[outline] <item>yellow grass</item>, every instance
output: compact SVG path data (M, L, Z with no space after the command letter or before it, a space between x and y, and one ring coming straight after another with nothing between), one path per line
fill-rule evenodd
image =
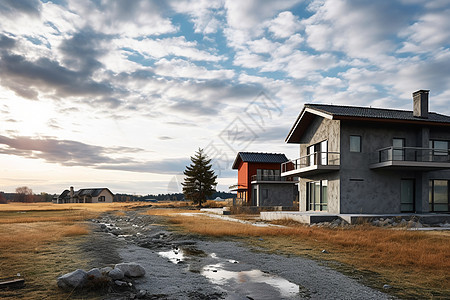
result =
M82 237L90 232L88 227L84 220L96 217L102 212L109 211L120 211L130 209L130 206L144 205L140 203L84 204L66 204L34 203L30 204L18 203L0 205L0 278L10 277L20 273L26 279L26 286L21 289L12 291L0 290L0 299L66 299L68 295L56 287L56 278L62 274L80 268L87 268L87 261L80 253L76 243L82 242Z
M68 203L64 204L42 203L17 203L13 202L13 203L4 204L0 204L0 211L18 211L51 210L86 210L96 212L104 212L116 210L126 210L134 207L145 206L149 203L139 202L124 202L102 203Z
M357 269L370 271L381 275L381 280L385 280L391 284L402 286L404 290L398 295L408 297L430 297L436 295L450 294L450 240L450 236L446 234L400 230L391 230L364 225L349 229L337 229L310 227L300 225L288 226L284 228L276 227L256 227L251 225L214 219L199 215L193 216L177 215L166 211L162 215L170 216L170 222L174 224L179 228L188 232L217 237L244 237L253 245L267 248L277 253L306 255L318 258L338 261L352 266ZM331 253L324 255L320 250L326 249ZM150 214L158 214L153 210Z

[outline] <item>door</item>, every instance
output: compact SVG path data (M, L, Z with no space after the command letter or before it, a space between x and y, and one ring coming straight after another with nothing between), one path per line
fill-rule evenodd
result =
M413 179L402 179L401 182L401 212L414 212L415 210L415 180Z

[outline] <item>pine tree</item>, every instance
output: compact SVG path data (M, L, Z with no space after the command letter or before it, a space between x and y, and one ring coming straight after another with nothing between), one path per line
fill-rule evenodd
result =
M211 196L215 192L216 192L215 188L217 184L216 180L218 176L214 174L214 170L211 169L212 167L210 163L211 161L203 151L203 149L199 149L196 153L195 156L191 156L192 163L188 166L186 168L184 172L185 178L182 184L183 188L183 192L185 199L192 201L200 207L206 200L206 198Z

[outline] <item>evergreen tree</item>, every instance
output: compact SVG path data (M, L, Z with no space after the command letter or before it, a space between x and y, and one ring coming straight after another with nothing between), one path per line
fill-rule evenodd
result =
M192 163L188 166L186 168L184 172L185 178L182 184L183 188L183 193L186 199L192 201L200 207L206 200L206 198L211 196L215 192L216 192L215 188L217 184L216 180L217 176L214 174L214 170L211 169L212 167L210 163L211 161L203 151L203 149L199 149L196 153L195 156L191 156Z

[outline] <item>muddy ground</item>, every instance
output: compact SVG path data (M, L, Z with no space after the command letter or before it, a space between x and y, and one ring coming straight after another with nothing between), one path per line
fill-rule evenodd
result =
M389 295L365 286L361 283L315 261L300 257L269 254L255 249L251 249L237 242L217 239L208 239L195 235L174 233L167 230L161 217L142 215L135 211L129 211L126 216L117 216L113 214L106 214L101 218L93 221L93 233L83 246L83 250L90 259L93 267L109 266L122 262L135 262L141 264L146 270L146 277L135 279L133 289L103 295L103 299L134 299L138 292L144 290L146 295L141 299L393 299Z

